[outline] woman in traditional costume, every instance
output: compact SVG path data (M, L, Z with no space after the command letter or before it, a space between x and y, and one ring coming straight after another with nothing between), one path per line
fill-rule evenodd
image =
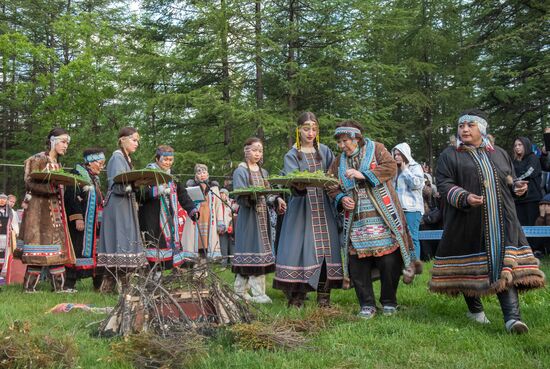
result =
M354 121L345 121L337 125L334 136L342 153L332 164L329 173L339 177L340 186L330 191L338 209L344 211L344 255L349 257L349 274L353 282L360 306L359 316L368 319L373 317L377 311L373 287L372 272L376 268L380 271L381 290L380 301L384 315L392 315L396 313L398 304L396 294L400 276L403 269L403 280L406 284L411 282L416 272L420 272L420 267L415 261L414 246L407 228L404 215L392 183L397 171L396 163L384 145L364 137L360 124ZM347 278L346 269L344 273Z
M528 327L521 319L519 307L518 290L525 290L544 286L545 275L539 270L538 261L533 255L518 220L514 205L514 196L523 196L528 190L527 181L515 181L513 164L508 154L499 147L491 145L486 134L488 122L484 112L476 109L463 112L458 120L458 135L457 146L446 148L438 159L436 177L439 191L448 204L444 219L444 232L436 253L432 275L429 285L431 291L455 296L463 294L469 311L466 316L479 323L489 323L479 297L496 293L504 316L505 326L508 332L523 333L528 331Z
M1 192L0 197L0 271L0 286L11 282L9 281L12 257L12 251L15 246L16 232L15 224L17 221L13 211L8 202L8 196Z
M194 203L188 194L184 186L174 181L168 183L145 187L139 192L141 205L139 212L140 227L146 241L146 256L151 267L158 263L161 269L170 269L180 266L193 255L184 251L184 244L187 240L182 237L184 227L193 227L193 221L198 214ZM147 168L164 171L170 174L174 161L174 149L167 145L161 145L156 149L155 162L148 164Z
M106 196L98 250L97 265L106 268L101 289L102 292L111 292L115 286L115 281L125 282L125 276L140 267L147 265L142 239L140 234L137 210L138 205L136 201L136 185L115 183L114 179L117 175L133 170L131 155L138 149L140 137L136 129L132 127L125 127L120 130L118 138L119 148L112 155L107 165L108 189Z
M198 210L199 214L194 233L194 254L200 257L200 261L206 258L217 258L221 257L219 233L225 229L223 218L223 211L220 198L219 185L217 181L211 181L209 176L208 167L203 164L195 164L195 178L191 180L187 181L187 187L196 186L200 186L205 198L200 204Z
M47 139L48 151L39 153L32 156L25 161L25 183L28 194L28 207L22 222L20 233L20 237L23 241L22 262L27 265L23 287L25 291L31 293L36 291L36 287L40 278L42 267L47 267L55 292L64 292L65 276L65 264L74 264L75 258L68 228L64 204L64 186L36 181L31 178L31 173L37 171L54 171L63 169L58 159L66 153L70 140L68 133L63 128L54 128L49 133Z
M283 290L288 299L288 306L302 307L307 291L317 291L317 301L320 306L330 306L330 289L341 288L343 276L339 237L336 221L337 216L336 211L325 190L317 187L308 187L304 184L296 184L291 188L292 192L282 226L278 246L274 284L274 288ZM295 171L326 172L334 160L334 155L328 147L319 143L319 122L313 113L305 112L298 119L296 131L296 144L285 154L283 174L289 174Z
M245 299L260 303L271 303L271 299L266 294L266 274L272 272L275 268L275 258L272 247L270 226L268 214L268 203L277 204L277 209L280 214L286 210L286 204L282 198L275 196L259 196L241 195L236 198L239 208L238 218L235 233L235 251L232 266L232 270L236 275L234 287L236 293ZM263 145L261 139L253 137L246 140L244 146L245 162L239 164L233 175L233 186L234 190L251 187L259 187L270 188L267 180L268 172L260 166L263 158ZM252 296L247 293L251 288Z
M96 270L97 249L103 204L103 196L101 192L99 175L105 164L105 157L103 149L95 148L84 149L83 156L84 162L75 166L71 173L78 175L88 180L89 185L69 187L66 189L64 197L69 229L76 259L75 265L67 265L67 275L65 289L76 292L76 282L81 279L93 276L93 284L96 289L100 288L102 280L102 273Z

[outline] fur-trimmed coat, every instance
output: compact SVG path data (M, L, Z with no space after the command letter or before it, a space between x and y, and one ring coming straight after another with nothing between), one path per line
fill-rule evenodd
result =
M19 237L24 242L22 259L23 263L34 265L52 265L73 264L75 260L73 249L68 231L64 202L64 191L63 186L55 186L48 183L42 183L32 180L30 176L33 171L58 170L61 165L53 162L45 151L32 156L25 161L24 179L27 192L31 195L21 226Z

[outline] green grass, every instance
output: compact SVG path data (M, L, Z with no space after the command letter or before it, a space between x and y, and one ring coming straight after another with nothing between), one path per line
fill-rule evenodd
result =
M483 326L475 324L465 317L466 307L462 299L437 295L427 292L428 272L421 276L410 286L400 284L398 298L402 308L395 317L378 316L368 321L351 318L357 311L358 307L354 291L335 291L332 296L333 303L343 311L342 317L335 320L330 329L312 335L308 347L285 351L255 351L239 349L227 334L222 334L210 341L207 354L193 368L282 368L449 368L550 368L550 293L548 288L530 292L520 297L523 320L530 326L530 333L521 337L506 334L497 298L493 296L483 299L490 325ZM117 296L104 296L91 291L91 282L85 281L75 295L62 295L49 292L49 287L43 284L39 293L29 295L21 293L19 286L4 287L0 295L0 329L6 329L15 319L31 322L31 335L69 335L78 344L80 368L132 369L131 363L115 361L110 344L117 339L102 339L93 336L97 324L89 324L100 320L103 316L77 310L62 314L44 314L53 306L62 302L89 303L99 306L114 306ZM259 307L265 319L280 317L302 317L315 308L315 294L311 294L304 310L287 309L285 299L280 291L269 289L268 294L275 300L272 305ZM233 275L226 270L222 276L231 283ZM549 275L550 261L546 260L542 269ZM377 282L374 291L380 291Z

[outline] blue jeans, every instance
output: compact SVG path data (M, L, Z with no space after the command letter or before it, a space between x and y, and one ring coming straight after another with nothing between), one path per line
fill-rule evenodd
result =
M416 258L418 260L420 260L420 250L421 252L419 237L419 231L420 223L422 216L420 211L413 212L404 212L409 230L413 241Z

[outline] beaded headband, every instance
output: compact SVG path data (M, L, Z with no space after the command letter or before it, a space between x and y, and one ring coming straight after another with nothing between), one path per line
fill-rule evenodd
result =
M160 156L158 157L165 156L174 156L174 152L172 151L163 151L159 149L156 152L156 156Z
M488 124L488 122L484 119L478 116L474 115L469 115L468 114L461 116L458 120L458 124L462 124L466 122L473 122L477 123L480 128L480 132L485 135Z
M105 156L104 153L94 153L96 154L91 154L84 156L84 161L86 164L89 163L96 161L103 160L105 160Z
M345 134L351 137L351 138L355 138L357 136L361 137L361 131L358 129L354 127L349 127L345 126L347 127L336 127L334 135L335 137L340 135Z

